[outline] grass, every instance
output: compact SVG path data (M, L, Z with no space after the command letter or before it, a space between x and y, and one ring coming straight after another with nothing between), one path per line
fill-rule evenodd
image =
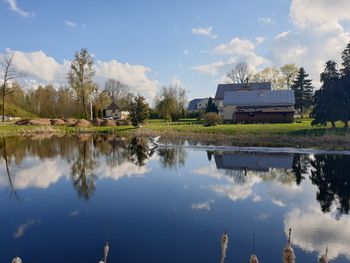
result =
M12 124L4 124L0 125L0 136L43 134L72 134L83 133L106 134L114 134L122 136L131 136L135 135L146 136L155 136L160 135L164 138L193 139L204 142L232 144L239 146L262 146L291 147L310 147L340 149L350 149L350 130L342 129L333 129L326 127L311 126L311 120L307 119L289 124L226 124L209 127L205 127L195 119L186 119L171 123L160 120L152 120L145 124L143 128L138 129L131 126L101 127L86 127L82 128L62 126L19 126ZM341 128L341 123L337 125Z

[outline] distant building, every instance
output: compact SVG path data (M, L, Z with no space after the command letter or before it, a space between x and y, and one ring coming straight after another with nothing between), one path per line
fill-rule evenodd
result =
M251 83L246 83L226 84L218 84L214 100L215 105L217 106L219 115L223 117L224 111L223 113L224 107L224 96L226 92L241 91L262 90L271 90L272 88L271 83L269 82L255 82Z
M207 108L208 102L208 98L201 98L199 99L195 99L191 100L188 106L187 110L190 114L191 113L205 112Z
M114 119L119 119L123 120L128 118L130 112L122 110L117 104L113 102L105 109L106 113L106 117L112 117Z
M289 123L293 121L295 111L294 107L295 99L293 90L262 90L239 91L225 92L223 104L224 104L223 117L225 122L244 123Z

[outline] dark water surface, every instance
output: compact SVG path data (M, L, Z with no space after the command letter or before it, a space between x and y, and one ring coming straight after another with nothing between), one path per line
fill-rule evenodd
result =
M109 262L192 262L220 262L221 247L220 240L225 228L229 236L229 243L225 262L248 262L252 249L252 235L256 233L255 248L260 262L282 262L282 252L288 237L288 228L292 228L292 243L298 262L316 262L318 256L324 253L328 245L330 262L350 262L350 156L345 154L303 154L210 150L182 147L173 147L152 149L143 139L119 139L111 137L73 137L25 138L21 137L0 139L0 212L0 263L8 263L15 256L20 256L25 263L54 262L98 262L102 257L104 244L107 239L110 244Z

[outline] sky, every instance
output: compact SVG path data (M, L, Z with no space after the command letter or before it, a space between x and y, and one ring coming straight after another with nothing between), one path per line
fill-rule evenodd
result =
M0 43L0 52L15 51L15 62L18 69L27 73L26 77L20 81L27 90L41 84L67 85L66 77L70 63L76 51L86 47L95 60L95 79L102 87L108 78L114 78L126 83L133 92L142 94L150 100L158 93L161 86L177 84L185 88L189 99L193 98L214 96L217 84L227 82L226 73L238 61L246 61L252 71L257 71L269 66L279 67L287 63L294 63L304 67L314 81L315 88L319 87L319 76L326 61L330 59L340 62L340 54L350 40L350 0L342 0L185 0L169 1L163 0L129 1L65 0L56 1L38 0L29 1L21 0L0 0L0 22L2 35Z

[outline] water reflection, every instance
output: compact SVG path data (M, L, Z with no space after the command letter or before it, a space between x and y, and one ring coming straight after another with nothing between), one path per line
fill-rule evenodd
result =
M327 246L329 246L328 258L334 260L343 255L349 259L350 199L350 178L348 170L350 159L349 155L312 155L285 153L259 153L240 151L206 151L177 146L155 148L147 138L118 138L114 136L81 135L77 137L38 136L31 138L17 137L0 139L1 163L0 187L6 187L7 191L18 200L27 200L28 194L25 190L47 189L66 179L70 189L74 189L73 194L84 205L95 202L84 202L98 199L98 189L105 191L106 185L103 180L119 180L123 178L136 177L158 178L158 180L144 180L142 184L127 184L128 188L121 188L111 194L121 194L127 202L118 204L118 209L124 209L125 214L132 213L135 218L146 215L156 222L158 218L150 216L151 212L161 217L165 214L182 222L196 222L206 215L208 221L202 224L206 226L213 222L216 232L231 226L236 232L243 231L249 224L257 226L257 231L264 231L264 227L273 222L273 231L282 230L284 224L284 237L288 237L288 228L293 227L292 245L311 253L324 254ZM40 216L30 215L17 223L10 236L18 238L45 225L45 220ZM84 217L81 208L71 207L66 214L71 219ZM166 174L186 174L181 178L164 179ZM273 259L257 251L259 259ZM186 219L191 215L184 207L188 208L195 217L190 220ZM140 207L135 204L129 204L133 200L141 201ZM217 230L218 225L224 221L226 225ZM130 220L131 216L123 219L122 224ZM226 259L232 257L228 249ZM233 243L238 233L234 233L232 239ZM154 194L155 198L148 201L148 198ZM125 180L119 185L123 185L129 180ZM157 223L157 227L167 220ZM252 221L245 218L248 214ZM143 211L141 215L134 211ZM281 248L285 245L282 239ZM246 229L250 234L252 229ZM181 186L180 190L175 187Z

